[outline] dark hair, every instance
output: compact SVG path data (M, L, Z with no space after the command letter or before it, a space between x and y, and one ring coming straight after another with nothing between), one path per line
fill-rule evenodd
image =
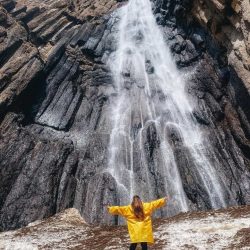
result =
M131 205L134 213L136 217L137 218L141 220L144 220L145 216L143 208L143 205L141 200L139 196L138 195L134 195L136 196L133 196L133 199Z

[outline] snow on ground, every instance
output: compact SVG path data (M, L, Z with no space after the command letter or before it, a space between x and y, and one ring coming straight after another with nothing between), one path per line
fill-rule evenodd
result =
M225 249L231 245L235 239L234 238L238 231L244 228L250 228L250 216L241 218L232 218L227 215L222 215L218 216L209 216L203 219L189 219L166 225L164 224L159 227L157 233L158 238L165 240L167 237L168 245L162 249L170 250L181 249L187 249L189 245L189 247L193 247L193 249L209 250L212 249L214 250ZM250 246L246 246L245 249L250 249Z
M156 219L154 225L155 239L156 243L150 249L176 250L180 249L205 250L211 249L216 250L250 250L250 206L241 206L243 207L232 208L207 212L192 212L180 214L171 218L161 219ZM76 209L67 209L67 210L43 221L37 221L30 224L26 227L18 230L5 232L0 233L0 250L20 250L61 249L71 249L78 250L90 249L97 250L128 249L129 243L129 239L126 226L100 226L88 225L82 218Z

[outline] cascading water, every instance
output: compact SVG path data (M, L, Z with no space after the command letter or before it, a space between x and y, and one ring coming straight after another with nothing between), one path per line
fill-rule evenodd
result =
M207 196L208 201L213 208L223 207L227 205L225 197L227 191L206 154L209 146L204 144L203 136L192 114L193 109L185 90L185 77L178 71L163 37L161 30L157 25L153 14L150 0L130 0L128 4L117 11L119 20L117 38L117 49L109 57L108 62L113 76L116 93L113 97L112 128L109 151L109 165L108 170L117 182L119 192L120 204L129 203L131 198L134 194L140 194L145 200L155 199L157 195L169 195L175 198L175 203L169 203L166 213L172 215L182 211L190 210L190 203L183 187L180 171L177 166L172 143L179 143L187 147L193 160L194 167L200 179L200 184ZM175 136L175 141L171 141L171 136Z

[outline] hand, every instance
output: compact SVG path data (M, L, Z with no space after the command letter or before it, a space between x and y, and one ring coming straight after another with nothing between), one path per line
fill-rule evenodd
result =
M109 204L107 205L105 205L106 210L108 210L108 208L112 205Z
M170 200L170 197L169 196L165 196L164 198L166 201Z

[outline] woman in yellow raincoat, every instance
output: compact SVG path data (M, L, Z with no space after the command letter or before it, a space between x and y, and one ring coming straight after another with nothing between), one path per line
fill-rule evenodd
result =
M108 211L113 215L119 215L124 216L127 221L128 229L131 241L130 250L136 250L137 243L141 243L142 249L147 250L147 243L154 243L153 235L152 230L152 224L151 215L153 211L165 205L167 197L162 198L151 202L147 203L142 202L139 196L135 195L131 204L127 206L108 206Z

